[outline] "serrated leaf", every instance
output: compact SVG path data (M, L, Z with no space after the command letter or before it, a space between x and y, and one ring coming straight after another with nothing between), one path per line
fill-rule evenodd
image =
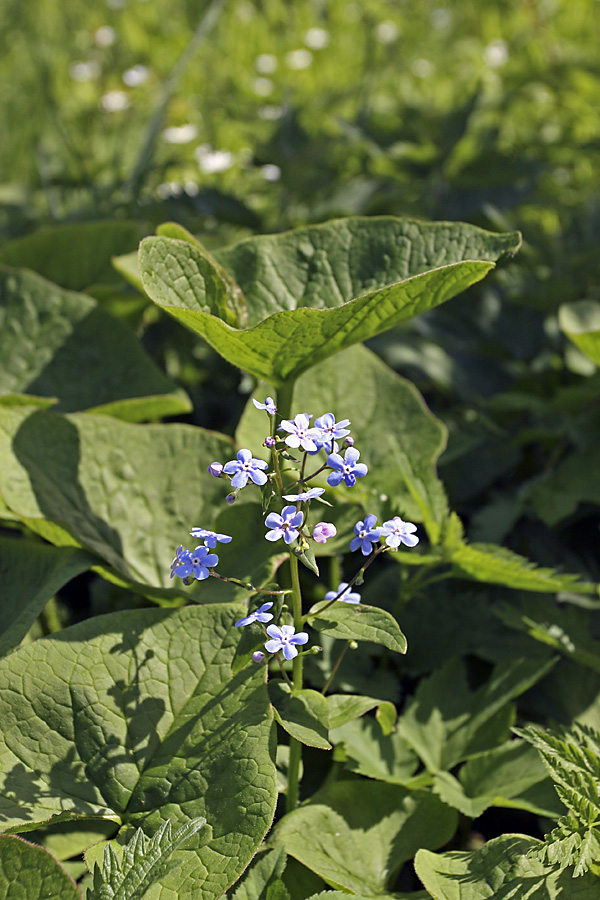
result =
M443 845L454 832L457 820L455 811L441 803L431 792L409 791L400 786L360 780L346 782L336 782L321 790L302 806L285 816L277 825L269 841L275 846L284 846L286 852L319 875L332 887L373 898L387 891L401 866L421 847L437 847Z
M188 396L163 374L146 354L132 332L123 324L106 313L90 297L66 290L29 271L0 268L0 353L3 363L0 373L0 393L25 393L57 399L56 409L65 412L87 410L109 414L131 421L190 412L191 406Z
M574 886L571 871L552 871L530 856L532 850L540 846L540 842L531 837L507 834L489 841L479 850L472 852L453 852L436 854L424 849L419 850L415 859L416 872L429 893L438 900L529 900L559 900L575 897L579 900L596 900L600 886L600 879L588 873Z
M289 734L304 744L321 749L330 750L332 746L328 739L328 712L327 699L317 691L306 689L292 691L287 684L277 681L270 681L269 686L269 696L274 708L276 719Z
M348 604L340 601L330 605L322 614L318 614L327 604L320 603L313 606L308 614L307 620L309 625L319 632L338 639L364 641L382 645L395 652L404 654L407 648L406 640L393 616L385 610L360 604Z
M205 817L213 835L206 845L176 851L181 864L161 881L161 900L180 900L183 882L207 900L220 896L242 873L271 824L277 793L271 742L272 716L265 687L265 669L250 668L232 678L231 665L238 634L233 625L237 611L223 605L184 608L176 611L145 609L100 616L19 649L0 662L0 720L4 723L0 740L0 820L2 829L24 830L53 818L99 817L126 823L129 830L141 827L150 835L168 818L176 828L199 815ZM19 695L11 688L17 682L24 687Z
M463 660L454 657L420 683L414 697L398 721L398 730L421 758L429 771L434 772L451 768L469 756L491 748L507 739L512 719L510 701L532 686L552 668L556 659L526 659L497 664L488 681L475 690L469 689Z
M89 569L97 562L97 558L82 550L71 548L56 548L41 543L22 539L0 538L0 657L4 656L18 645L48 601L62 586L77 575Z
M184 241L158 237L145 239L140 246L139 265L142 282L151 299L206 340L231 363L277 385L293 379L315 363L355 343L359 343L454 296L484 276L503 253L516 251L520 242L519 235L493 235L467 225L446 223L431 224L388 218L339 220L282 234L255 237L215 253L215 259L235 280L246 300L247 326L238 313L236 328L223 321L228 304L227 286L213 260L201 249Z
M82 900L82 895L74 882L61 867L53 856L41 847L33 845L15 836L0 835L0 895L9 898L23 898L29 900Z

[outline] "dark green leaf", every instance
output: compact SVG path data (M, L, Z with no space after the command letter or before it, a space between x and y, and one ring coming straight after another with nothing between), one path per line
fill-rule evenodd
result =
M288 685L280 681L270 681L269 686L269 696L274 708L276 719L280 724L292 737L309 746L327 750L332 749L328 739L328 716L327 699L321 694L316 691L307 689L292 691Z

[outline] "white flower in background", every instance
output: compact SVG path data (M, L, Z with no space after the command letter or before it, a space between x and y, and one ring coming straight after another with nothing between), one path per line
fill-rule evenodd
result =
M375 33L377 40L381 43L387 44L395 42L399 36L399 29L395 22L388 20L378 24L375 29Z
M281 171L280 167L274 164L265 164L260 168L260 172L263 178L267 181L273 182L279 180L281 175Z
M99 63L93 60L88 61L79 61L71 65L69 69L70 76L74 81L82 83L95 80L100 74L101 69Z
M100 107L106 112L119 112L128 109L130 105L130 101L128 96L124 91L116 90L111 90L104 94L100 100Z
M278 59L272 54L268 54L264 53L256 57L254 64L257 72L263 75L273 74L277 70L278 64Z
M180 126L170 126L164 129L162 133L162 137L167 143L174 144L185 144L194 140L198 135L198 128L193 124L187 123Z
M413 61L411 65L411 70L413 74L420 78L427 78L434 72L434 66L428 59L420 58Z
M259 77L254 79L252 87L256 94L263 97L269 96L273 91L274 85L270 78L263 77Z
M103 48L111 46L115 43L117 37L115 29L110 26L106 25L100 27L94 32L93 37L94 42L98 47Z
M449 9L442 7L433 10L430 15L430 22L433 28L442 30L448 28L451 23L452 15Z
M306 49L302 48L288 52L285 57L286 65L293 70L302 70L307 68L312 64L313 58L312 53Z
M194 182L190 181L186 181L184 187L185 192L188 196L193 197L197 196L199 192L199 186Z
M122 76L122 79L125 85L129 87L135 87L139 86L148 80L150 73L149 69L145 65L137 64L125 71Z
M319 27L313 27L308 29L304 36L304 44L312 50L318 50L327 47L329 43L329 34L326 29Z
M230 151L224 150L214 150L209 144L203 144L196 148L194 155L198 163L200 170L205 174L214 174L226 171L234 165L234 156Z
M483 58L485 63L492 68L497 68L502 66L508 61L509 55L508 47L505 40L497 39L490 42L485 48L483 52Z
M277 120L283 116L283 108L275 105L266 105L259 108L258 113L258 117L264 120L273 121Z

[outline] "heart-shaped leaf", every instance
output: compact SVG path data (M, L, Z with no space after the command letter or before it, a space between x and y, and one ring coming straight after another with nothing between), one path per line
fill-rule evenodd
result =
M446 301L485 276L502 254L516 251L521 241L518 233L498 235L461 223L427 223L385 217L365 219L343 219L282 234L254 237L216 253L214 259L200 247L186 241L163 237L146 238L140 246L139 267L142 283L151 299L203 338L231 363L277 385L293 380L312 365L353 344L361 342ZM236 280L246 303L233 307L230 284L219 269L219 265Z
M276 797L276 777L271 742L272 715L265 686L265 668L250 667L232 678L231 667L238 633L232 625L240 609L221 606L188 607L177 611L137 610L97 617L20 649L0 662L0 720L4 723L0 740L0 820L2 829L24 830L55 817L70 818L96 816L127 824L130 833L140 826L149 837L168 819L175 829L192 818L205 816L213 836L199 848L176 851L181 864L161 881L163 898L218 898L243 872L272 821ZM14 691L15 682L23 686L20 693Z

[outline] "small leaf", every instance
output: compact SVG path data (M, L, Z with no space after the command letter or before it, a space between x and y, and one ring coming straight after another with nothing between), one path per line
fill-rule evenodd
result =
M360 604L347 604L340 601L329 606L322 614L318 615L319 610L325 608L323 603L314 605L308 615L308 623L316 630L329 636L346 640L364 641L382 645L393 651L404 654L406 650L406 640L393 616L385 610Z
M332 749L328 739L328 719L327 700L323 695L314 690L306 689L291 691L288 685L278 681L270 681L269 686L269 696L274 708L276 719L280 724L290 735L306 745L327 750Z
M377 718L381 717L384 724L380 723L383 733L390 733L384 729L393 728L397 717L395 706L391 702L378 700L371 697L360 695L334 695L327 695L329 722L330 729L335 729L363 715L370 710L377 707Z

